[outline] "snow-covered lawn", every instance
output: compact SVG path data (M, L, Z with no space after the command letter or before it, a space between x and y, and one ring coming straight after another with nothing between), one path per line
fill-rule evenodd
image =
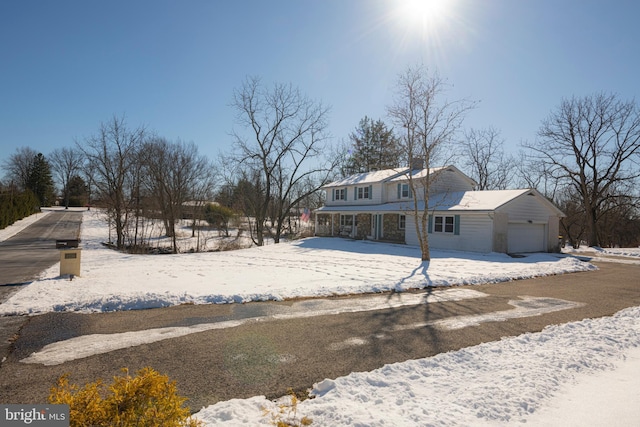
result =
M314 426L470 426L526 424L536 426L624 426L640 424L640 307L626 309L611 317L548 327L540 333L527 334L427 358L389 365L371 372L353 373L345 377L323 380L312 387L315 398L299 403L296 416L312 418ZM421 264L418 249L405 246L318 238L231 252L145 256L121 254L104 248L99 242L106 240L106 230L93 211L85 214L82 230L82 276L71 280L59 277L56 265L0 306L0 315L72 310L85 312L143 308L185 303L220 303L399 290L436 285L479 284L549 274L588 270L596 267L573 258L539 254L513 260L505 255L434 251L432 262ZM226 401L204 408L196 415L209 426L271 425L272 419L263 412L277 413L279 404L258 396L250 399ZM61 357L65 360L82 357L91 344L91 337L56 343L33 357ZM94 344L137 345L152 336L179 334L185 331L161 331L140 336L94 336ZM450 289L449 298L478 298L482 287ZM353 309L372 309L373 296L350 301Z
M548 254L533 254L523 258L511 258L504 254L483 254L433 250L431 262L421 263L419 249L415 247L335 238L310 238L292 242L234 251L171 255L130 255L107 249L100 243L107 240L107 229L97 210L84 213L81 236L81 276L71 280L59 276L59 266L55 265L44 273L40 280L34 282L0 306L0 314L36 314L51 311L74 311L89 312L152 308L188 303L200 304L278 300L300 297L369 293L393 290L400 291L427 287L487 283L594 269L594 266L571 257L560 257Z

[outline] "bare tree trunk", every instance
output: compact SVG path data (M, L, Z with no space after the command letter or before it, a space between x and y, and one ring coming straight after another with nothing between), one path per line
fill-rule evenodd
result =
M410 187L414 195L413 211L410 213L414 216L417 236L420 244L422 261L427 261L431 259L428 238L428 220L432 162L439 158L445 158L441 155L453 141L454 136L462 124L465 115L475 105L466 100L452 101L441 100L447 84L437 74L430 76L422 66L408 69L398 78L395 103L387 111L398 128L403 129L401 144L408 159L410 167L407 173ZM423 169L414 168L416 160L420 162Z

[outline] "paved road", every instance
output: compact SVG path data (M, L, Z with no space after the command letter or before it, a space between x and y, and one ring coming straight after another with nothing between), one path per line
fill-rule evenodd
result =
M58 211L53 211L40 219L8 240L0 242L0 303L4 302L20 289L20 287L38 278L40 273L61 260L59 252L56 248L55 241L61 239L78 238L82 216L82 212ZM0 317L0 361L7 355L8 345L15 337L20 327L26 319L19 317Z
M302 318L247 322L235 327L210 330L65 362L57 365L27 364L21 361L50 343L91 334L105 334L194 325L260 316L288 310L300 301L198 306L188 305L170 308L88 315L69 313L51 313L24 319L24 323L5 362L0 367L0 402L25 403L43 403L50 387L61 374L70 373L72 382L83 384L98 378L109 379L125 366L133 371L149 365L178 382L179 392L190 399L189 404L194 410L221 400L262 395L273 397L285 394L288 388L305 390L324 378L333 378L357 371L368 371L389 363L424 357L522 333L539 331L548 325L610 315L626 307L640 305L640 266L600 262L600 270L504 283L457 288L486 293L487 297L413 305L400 308ZM541 297L545 301L563 300L578 303L574 307L536 316L518 317L502 321L487 321L453 330L435 326L438 321L455 317L514 312L513 300L528 303L526 297ZM415 293L427 299L447 290L439 289ZM388 293L390 301L398 297Z
M9 293L10 285L14 286L30 282L39 277L40 273L59 261L59 252L55 247L55 241L59 239L77 239L79 234L82 212L58 211L53 211L6 241L0 243L0 302L4 301L3 294Z

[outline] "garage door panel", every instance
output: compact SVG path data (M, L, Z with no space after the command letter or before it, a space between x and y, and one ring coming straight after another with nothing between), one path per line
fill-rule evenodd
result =
M508 224L508 252L512 253L525 252L545 252L545 224L519 224Z

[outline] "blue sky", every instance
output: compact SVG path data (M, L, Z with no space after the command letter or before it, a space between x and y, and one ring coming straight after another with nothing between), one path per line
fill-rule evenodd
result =
M639 99L640 25L640 3L632 1L556 0L434 0L436 9L424 20L416 10L407 14L406 1L399 0L123 1L0 1L0 164L21 145L47 154L96 133L101 122L124 115L130 127L144 125L166 138L196 142L201 152L212 158L230 147L235 111L229 106L233 93L247 76L260 76L265 84L291 83L305 94L331 107L329 130L336 142L347 138L364 115L385 120L397 76L409 66L422 63L431 71L437 71L452 84L450 99L468 98L481 101L464 125L477 128L492 126L501 131L509 151L517 152L521 140L533 141L541 121L566 97L587 95L600 91L617 93L623 99Z

